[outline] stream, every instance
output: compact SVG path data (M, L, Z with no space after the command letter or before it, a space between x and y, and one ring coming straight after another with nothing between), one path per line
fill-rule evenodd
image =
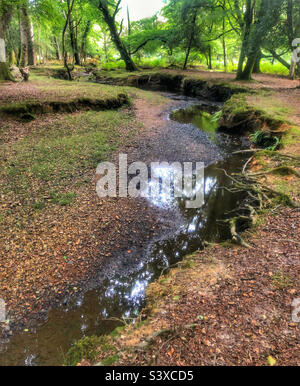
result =
M121 323L110 318L134 318L145 305L145 291L148 285L159 277L163 270L182 260L184 256L203 248L203 242L221 242L231 237L228 227L222 220L229 218L245 197L241 194L233 194L224 189L232 184L221 169L225 169L228 173L239 172L244 162L244 157L239 155L232 156L232 152L249 147L246 137L228 135L216 130L217 126L207 111L217 111L220 105L174 94L163 94L175 102L164 118L166 129L162 134L165 151L160 151L165 157L160 161L205 161L205 205L199 209L186 209L184 199L168 199L160 193L156 196L148 199L148 204L158 208L161 213L173 211L181 218L174 228L173 233L151 242L146 249L143 258L138 258L125 272L120 268L111 269L109 274L100 275L96 287L63 308L51 310L45 323L32 332L15 333L7 343L0 347L0 365L25 365L29 366L44 365L61 365L68 350L73 342L85 336L111 333ZM153 150L150 145L149 155ZM157 170L157 174L165 172Z

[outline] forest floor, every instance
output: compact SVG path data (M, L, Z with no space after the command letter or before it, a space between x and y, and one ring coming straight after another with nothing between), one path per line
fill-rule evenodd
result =
M292 320L292 303L300 294L299 276L300 272L299 256L300 234L300 219L299 210L281 209L265 216L261 225L247 233L247 240L254 248L246 250L242 247L230 245L215 245L189 256L180 264L148 289L147 306L137 324L119 329L105 340L106 345L114 348L109 352L101 350L98 361L110 361L117 365L211 366L220 365L238 365L242 366L265 365L300 365L300 336L299 325ZM81 365L87 365L88 361L84 360Z
M121 251L130 255L134 250L143 248L146 242L162 231L156 213L142 201L123 199L111 199L99 200L95 191L95 169L99 161L110 159L119 151L136 151L137 138L143 138L143 144L150 137L160 139L161 121L169 102L155 93L124 87L101 86L79 82L72 83L36 76L28 83L15 84L9 83L0 86L0 109L8 104L43 101L72 101L76 98L105 99L127 93L133 98L133 108L126 107L111 111L79 111L66 114L44 114L29 122L10 116L1 117L0 138L1 183L0 246L0 297L5 298L11 324L2 330L10 335L13 329L34 327L39 317L45 317L49 308L60 305L68 298L84 292L84 284L105 261ZM280 207L264 216L264 222L248 236L255 247L246 253L244 248L215 246L186 259L182 265L149 289L148 318L138 329L130 326L113 340L118 350L118 356L113 355L119 364L265 364L268 356L276 358L278 364L300 364L299 342L299 326L291 321L292 300L300 296L299 273L300 211ZM259 75L246 87L263 89L261 94L247 95L248 104L265 108L270 114L279 112L290 120L282 152L299 156L300 96L299 81L290 81L279 77ZM289 193L294 200L298 200L299 184L295 176L281 177L267 177L267 183ZM186 73L192 77L205 77L210 80L221 79L233 81L234 75L191 70ZM166 337L159 335L143 346L144 339L163 328L167 329ZM252 167L261 168L260 159ZM97 360L103 359L102 353Z

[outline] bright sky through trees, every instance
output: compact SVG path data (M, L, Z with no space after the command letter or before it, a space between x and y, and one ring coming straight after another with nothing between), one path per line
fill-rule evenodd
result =
M121 18L124 18L124 22L126 18L126 13L127 5L129 6L130 16L132 21L138 20L152 16L157 12L165 5L163 1L164 0L122 0L122 5Z

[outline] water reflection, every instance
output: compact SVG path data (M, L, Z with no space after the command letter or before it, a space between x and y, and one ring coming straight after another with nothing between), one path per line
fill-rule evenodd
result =
M166 239L153 244L143 260L137 259L135 265L125 273L121 274L116 270L111 277L101 282L96 290L90 291L83 298L78 299L64 310L55 310L51 311L47 322L34 333L15 334L7 346L7 351L0 355L0 365L60 365L63 361L64 355L72 343L82 337L95 334L99 335L111 332L119 323L116 319L135 317L145 302L145 291L150 282L159 276L162 271L180 260L187 254L202 248L204 240L212 242L226 239L229 235L228 227L221 221L229 217L228 213L236 208L244 197L239 194L232 195L222 187L230 187L232 183L225 175L221 169L226 169L229 173L238 171L243 163L241 158L237 156L230 156L214 165L208 166L205 170L204 188L205 194L205 203L202 208L186 210L186 200L190 197L180 198L169 197L165 191L159 189L158 194L148 199L154 205L179 208L182 218L182 222L178 228L177 233ZM232 151L232 141L223 134L214 132L215 141L220 144L220 149L227 154ZM161 168L156 170L157 177L170 173L170 169ZM236 138L234 146L241 147L241 139ZM197 189L204 189L201 185Z

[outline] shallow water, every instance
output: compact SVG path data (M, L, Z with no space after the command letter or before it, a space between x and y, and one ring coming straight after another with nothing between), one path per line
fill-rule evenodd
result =
M136 316L145 303L145 290L150 283L159 277L162 271L182 259L185 255L201 249L204 241L219 241L226 240L229 236L229 229L221 220L230 217L239 204L245 198L240 194L232 194L221 187L230 187L231 182L221 169L225 169L229 173L240 171L244 159L239 156L231 156L232 151L248 146L245 139L216 132L214 122L210 126L209 116L198 108L171 114L165 138L177 138L178 144L176 149L192 161L197 153L205 144L206 152L214 155L210 157L214 160L213 164L206 160L205 177L205 205L199 209L185 209L185 199L178 199L168 198L162 191L147 200L161 211L177 211L181 218L180 223L172 235L150 244L141 260L140 256L126 271L119 269L112 270L110 275L105 278L99 278L97 288L86 293L84 297L78 299L64 309L54 310L50 312L46 323L32 332L26 333L16 333L7 344L2 347L3 352L0 356L0 365L61 365L65 354L73 342L87 335L111 333L121 322L112 318L131 318ZM199 105L199 101L189 98L181 98L181 109ZM190 154L186 145L178 146L189 138L193 138L193 147ZM163 169L157 169L158 177L167 171ZM174 100L179 96L170 95ZM171 155L167 160L172 162Z

